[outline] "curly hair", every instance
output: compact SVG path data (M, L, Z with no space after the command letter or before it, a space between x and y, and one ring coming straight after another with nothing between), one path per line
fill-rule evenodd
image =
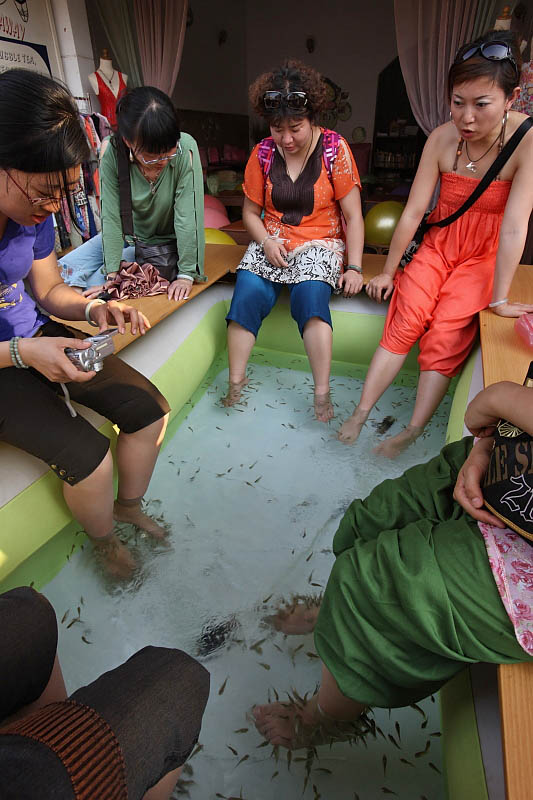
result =
M295 59L289 59L279 67L269 72L261 74L249 87L249 99L255 113L264 118L271 124L276 124L283 120L298 117L309 117L312 123L321 113L325 108L327 101L326 86L321 75L314 69ZM266 91L280 91L286 94L292 91L306 92L308 103L302 111L294 111L288 108L282 103L280 107L271 112L265 109L263 98Z

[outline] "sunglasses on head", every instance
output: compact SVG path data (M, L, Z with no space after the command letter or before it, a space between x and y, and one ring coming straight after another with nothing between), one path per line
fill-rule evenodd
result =
M479 45L466 46L466 49L462 49L458 52L454 63L461 63L479 54L488 61L500 61L507 60L511 62L515 70L518 84L519 80L519 72L517 64L510 47L507 43L500 41L492 41L483 43Z
M307 104L308 100L305 92L298 91L294 91L284 94L280 91L266 91L263 98L264 105L266 110L272 111L280 108L282 104L288 109L292 111L303 111Z

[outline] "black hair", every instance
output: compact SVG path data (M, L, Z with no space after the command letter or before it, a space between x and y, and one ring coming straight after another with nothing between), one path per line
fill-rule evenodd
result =
M116 109L118 136L113 137L115 145L120 145L120 140L127 140L148 153L158 154L166 152L175 146L180 137L180 127L176 111L170 98L163 92L155 87L147 86L142 86L129 91L118 101Z
M0 169L13 169L26 173L46 174L51 195L59 187L53 176L58 176L62 195L68 197L68 185L67 170L78 166L89 158L89 148L73 98L64 86L48 76L24 69L5 70L0 76Z
M522 60L515 34L509 31L492 30L472 42L464 45L460 48L454 61L449 71L448 80L448 97L450 101L454 86L483 77L489 78L502 89L506 97L510 97L514 89L518 85ZM462 54L474 47L491 42L502 42L508 45L511 50L516 66L508 59L500 60L490 60L485 58L479 53L465 61L461 61Z

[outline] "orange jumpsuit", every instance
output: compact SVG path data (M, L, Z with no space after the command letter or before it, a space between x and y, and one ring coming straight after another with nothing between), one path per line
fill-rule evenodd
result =
M491 298L497 249L502 218L511 187L511 181L497 181L492 182L472 207L453 223L444 228L432 227L425 235L423 241L414 257L404 270L398 271L380 345L391 353L406 354L418 339L420 352L418 360L421 370L433 370L450 377L457 374L472 348L478 327L477 313L488 306ZM443 219L459 208L475 188L477 179L451 173L442 173L439 201L428 221Z

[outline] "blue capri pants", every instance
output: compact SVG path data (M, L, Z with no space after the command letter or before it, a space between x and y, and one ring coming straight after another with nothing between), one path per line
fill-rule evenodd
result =
M284 285L288 286L290 293L290 304L291 314L298 326L301 337L308 320L314 317L320 318L332 327L329 301L332 289L328 283L317 280L309 280L294 284L284 284L271 281L248 270L238 269L236 275L236 283L229 312L225 321L234 321L250 332L256 337L263 320L269 314L276 302Z

